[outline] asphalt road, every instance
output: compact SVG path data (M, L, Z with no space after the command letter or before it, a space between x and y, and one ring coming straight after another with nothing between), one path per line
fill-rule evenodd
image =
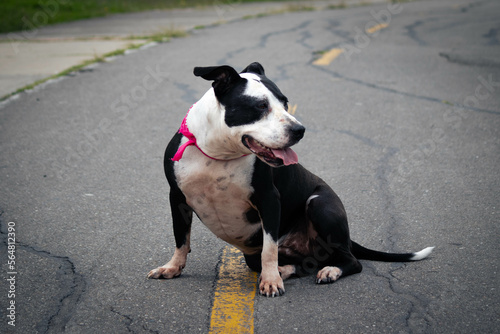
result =
M249 19L195 31L189 36L127 55L45 85L0 105L0 202L1 238L0 331L23 333L194 333L207 333L218 264L225 244L213 236L201 223L195 222L188 265L181 277L174 280L146 280L146 273L167 261L174 249L168 200L168 186L162 171L163 150L189 108L211 85L191 74L193 66L228 64L240 69L257 60L297 108L295 114L307 128L305 137L296 147L300 162L326 180L344 201L350 220L352 238L365 246L388 251L416 250L436 245L434 253L424 261L409 264L364 262L363 272L329 285L315 285L312 276L286 281L286 295L272 299L256 296L254 306L255 333L496 333L500 332L499 253L500 78L499 1L418 1L391 7L384 5L337 10L292 13ZM336 48L347 50L325 67L311 64L321 53ZM15 253L8 254L9 226L16 239ZM11 302L15 302L15 327L8 325ZM15 255L15 267L9 268L8 255ZM381 29L370 34L363 31L376 25Z

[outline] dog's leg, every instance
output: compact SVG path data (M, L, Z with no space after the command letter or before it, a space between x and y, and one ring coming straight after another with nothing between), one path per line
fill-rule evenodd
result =
M263 245L261 255L261 271L259 289L260 294L270 297L279 296L285 293L283 281L278 270L278 240L281 211L280 197L279 193L272 183L272 171L268 166L258 162L255 166L254 176L259 174L259 182L251 183L255 190L251 199L258 211L262 221L263 239Z
M262 272L261 270L259 289L261 295L265 295L268 297L273 297L282 295L285 291L283 282L278 269L278 246L277 241L270 235L265 232L262 253Z
M244 256L247 266L252 270L259 273L262 271L262 267L261 262L262 262L260 253L256 253L258 254L244 254Z
M351 244L346 213L344 208L340 200L334 192L326 185L319 187L313 195L309 198L307 208L307 215L319 235L316 237L317 247L314 253L318 255L317 264L325 267L318 271L316 278L317 283L328 283L336 281L338 278L361 272L362 267L358 260L353 256L350 250Z
M179 189L171 189L170 196L170 200L173 222L174 235L176 244L176 248L173 256L168 263L149 272L148 278L172 278L180 276L182 271L186 264L187 256L190 251L190 236L193 210L186 204L185 197Z

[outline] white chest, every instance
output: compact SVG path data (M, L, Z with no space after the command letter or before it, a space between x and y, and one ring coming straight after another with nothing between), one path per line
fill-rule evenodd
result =
M251 182L255 159L253 155L230 161L217 161L204 156L195 146L189 146L185 151L181 160L175 164L174 168L177 182L179 187L185 196L188 204L196 213L200 219L214 234L244 251L246 247L244 242L261 228L261 224L248 222L246 213L254 209L250 200L253 190Z

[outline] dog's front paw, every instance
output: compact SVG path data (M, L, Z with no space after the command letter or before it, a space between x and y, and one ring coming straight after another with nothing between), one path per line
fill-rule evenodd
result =
M263 275L262 273L259 279L260 283L259 286L259 290L260 294L269 297L282 296L285 292L283 281L278 272L274 275Z
M342 274L342 270L337 267L327 266L326 266L317 273L316 282L316 283L320 284L329 283L336 281Z
M166 279L174 278L180 276L182 271L182 267L178 266L171 266L167 265L159 267L155 269L150 271L147 276L149 278L155 279L162 278L168 278Z

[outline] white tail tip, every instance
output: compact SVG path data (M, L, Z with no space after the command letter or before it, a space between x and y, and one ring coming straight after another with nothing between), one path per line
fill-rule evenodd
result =
M435 247L428 247L416 253L415 252L412 258L409 259L412 261L416 261L421 260L425 258L430 255Z

